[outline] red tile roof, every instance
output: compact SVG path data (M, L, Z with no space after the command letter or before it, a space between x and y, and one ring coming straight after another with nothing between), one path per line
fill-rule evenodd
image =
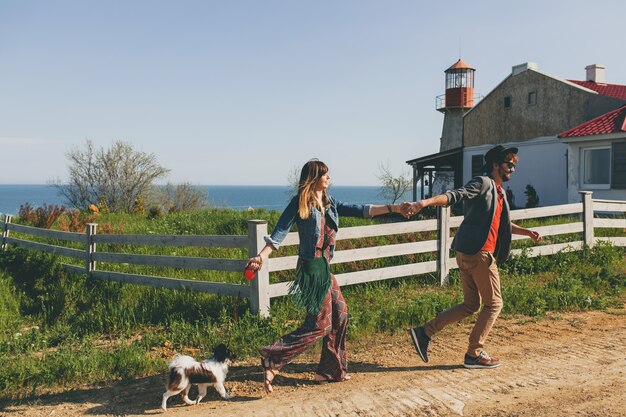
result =
M558 135L560 138L575 137L607 134L621 132L626 132L626 105L602 115L566 131Z
M626 85L600 83L600 84L591 81L587 81L567 80L573 83L592 90L602 95L616 98L626 100Z
M475 69L473 68L460 59L446 70L447 71L454 69Z

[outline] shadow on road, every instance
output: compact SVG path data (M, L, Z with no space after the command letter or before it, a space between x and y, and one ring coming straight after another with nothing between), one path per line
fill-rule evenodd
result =
M7 411L7 407L11 407L11 412L21 412L34 405L45 406L54 406L64 404L65 406L78 405L94 405L83 412L87 415L152 415L161 414L160 406L165 382L165 375L157 375L83 389L76 389L62 393L27 397L19 401L0 400L0 412ZM262 389L263 373L260 366L231 366L226 385L235 382L243 385L243 395L236 395L230 402L250 402L263 398ZM318 385L311 378L316 369L316 363L293 363L284 367L274 380L275 386L307 386ZM462 368L460 365L416 366L396 366L386 367L375 363L361 362L350 362L350 370L351 374L367 373L414 372L439 370L444 371ZM203 404L223 401L213 389L209 389L206 397L202 400ZM168 400L168 408L186 407L178 395ZM195 386L189 394L194 399L197 392Z

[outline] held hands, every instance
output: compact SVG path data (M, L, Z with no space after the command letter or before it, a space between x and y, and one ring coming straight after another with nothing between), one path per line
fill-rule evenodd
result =
M399 206L399 210L398 213L408 219L413 215L410 213L410 209L411 203L405 201L403 203L396 205Z
M407 218L411 217L420 212L424 207L422 201L418 201L416 202L403 202L401 205L401 213Z

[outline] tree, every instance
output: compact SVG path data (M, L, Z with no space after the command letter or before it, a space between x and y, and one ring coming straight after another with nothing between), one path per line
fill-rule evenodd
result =
M169 182L164 187L152 187L150 195L148 196L149 206L153 207L157 206L161 209L167 212L181 212L205 208L209 206L208 201L208 193L205 188L198 186L193 186L190 182L185 182L178 184L173 184Z
M408 174L401 173L398 177L394 177L389 168L388 164L379 163L379 173L378 178L381 183L379 194L382 198L391 202L391 204L395 204L398 200L402 198L407 191L411 188L411 179L408 178Z
M524 193L527 197L527 201L525 205L525 208L531 208L538 207L539 205L539 197L535 189L532 185L528 184L527 183L526 189Z
M296 166L292 166L288 172L287 176L288 190L285 192L290 200L293 197L298 194L299 181L301 169Z
M131 144L121 141L117 141L108 149L101 148L96 151L92 141L86 140L84 149L75 148L69 151L66 155L69 161L69 178L67 183L63 183L58 179L52 183L57 189L60 196L64 197L69 206L79 209L85 209L91 204L100 204L105 201L109 211L131 213L138 198L143 197L155 180L166 175L170 171L157 163L155 155L135 150Z

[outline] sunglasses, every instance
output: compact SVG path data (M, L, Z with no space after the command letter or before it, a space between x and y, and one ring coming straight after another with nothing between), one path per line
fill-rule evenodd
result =
M509 168L510 169L514 169L516 168L516 164L512 162L504 162Z

